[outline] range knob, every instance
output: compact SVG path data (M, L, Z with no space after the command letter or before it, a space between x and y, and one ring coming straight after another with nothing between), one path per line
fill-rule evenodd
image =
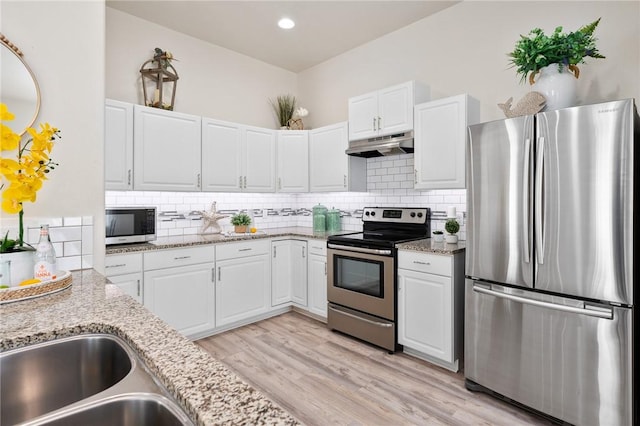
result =
M371 216L375 216L376 212L375 214L375 211L372 211L371 214Z
M412 218L416 216L416 213L415 212L411 212L410 215Z
M368 212L367 210L365 213L366 216L369 216L370 214L369 210Z
M417 214L419 218L422 218L423 214L423 213L420 212Z

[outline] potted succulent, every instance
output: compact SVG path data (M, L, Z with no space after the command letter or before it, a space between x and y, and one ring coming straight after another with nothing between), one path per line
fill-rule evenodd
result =
M451 218L446 221L445 226L445 230L447 233L444 240L448 243L458 243L458 237L456 234L459 230L460 227L456 219Z
M443 232L444 231L436 230L432 232L434 240L434 242L442 242L444 237Z
M231 224L234 225L234 231L237 233L246 233L247 226L251 223L251 219L249 215L245 213L239 213L231 216Z
M534 90L543 94L547 102L547 110L561 108L575 105L576 81L579 75L578 64L585 63L585 57L600 58L606 58L599 53L595 44L596 40L593 34L600 21L599 17L596 21L582 27L575 32L563 33L563 26L556 27L552 35L548 36L539 28L532 29L527 36L521 35L512 52L508 54L512 67L516 67L516 72L521 78L522 83L528 78L530 84L534 86ZM541 74L535 82L537 73Z

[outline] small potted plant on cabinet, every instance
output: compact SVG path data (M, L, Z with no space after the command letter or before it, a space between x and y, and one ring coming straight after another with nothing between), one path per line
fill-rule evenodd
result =
M246 233L247 226L251 223L251 217L245 213L239 213L231 216L231 224L234 225L234 231L237 233Z
M432 232L434 240L434 242L442 242L444 237L443 235L443 231L437 230L436 230Z
M459 230L460 227L456 219L451 218L447 220L445 224L445 230L447 233L444 240L448 243L458 243L458 237L456 234Z

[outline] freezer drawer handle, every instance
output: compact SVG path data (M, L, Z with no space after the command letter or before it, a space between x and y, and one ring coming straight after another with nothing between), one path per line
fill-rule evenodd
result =
M584 308L580 308L535 300L524 297L504 293L497 291L474 285L473 287L473 291L508 300L525 304L566 312L591 316L606 319L613 319L613 313L612 309L593 307L593 309Z

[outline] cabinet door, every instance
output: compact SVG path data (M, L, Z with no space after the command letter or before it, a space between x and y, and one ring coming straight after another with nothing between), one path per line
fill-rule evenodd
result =
M202 119L202 191L240 192L242 184L242 130L240 125L232 123L210 119Z
M134 116L132 104L107 99L105 105L105 190L133 190L133 120Z
M292 261L290 270L291 274L292 291L291 298L293 302L301 306L306 307L307 303L307 245L306 241L301 241L295 240L291 242L291 255Z
M378 135L378 96L377 92L370 93L350 98L348 102L348 140L356 140L374 137Z
M383 89L378 92L378 114L380 121L378 125L379 129L379 136L390 135L396 133L413 130L414 82L408 82L403 84Z
M308 302L308 310L313 313L326 318L327 316L327 267L326 256L315 255L311 254L308 259L308 289L309 293Z
M134 109L134 148L135 152L134 161L135 172L134 177L134 190L194 191L200 191L201 168L201 121L200 117L136 105Z
M267 129L254 127L246 127L244 130L244 146L245 150L244 157L245 161L244 168L244 191L251 192L275 192L276 162L276 136L275 131Z
M261 255L217 262L216 299L216 326L220 327L264 313L270 308L270 260L269 255Z
M272 292L271 299L271 305L274 306L291 302L292 286L292 264L293 264L291 244L290 240L274 241L271 248L272 252L271 277Z
M467 126L479 118L477 102L465 94L422 104L415 107L415 137L414 141L415 189L446 189L465 188L465 149L467 137Z
M323 127L311 130L309 143L310 149L309 157L310 181L310 192L319 192L346 191L348 179L348 157L345 153L348 144L347 135L347 124L345 122L337 124Z
M453 362L452 295L452 287L451 278L401 269L398 269L398 343L449 363Z
M213 263L201 264L149 271L144 272L144 305L163 320L183 334L187 336L211 330L215 327L214 267Z
M309 191L309 131L278 131L277 156L278 165L277 172L277 192L283 192L296 193Z
M142 273L134 273L130 274L112 276L108 277L109 281L114 284L121 288L124 292L132 297L140 303L143 303L142 282L143 277Z

